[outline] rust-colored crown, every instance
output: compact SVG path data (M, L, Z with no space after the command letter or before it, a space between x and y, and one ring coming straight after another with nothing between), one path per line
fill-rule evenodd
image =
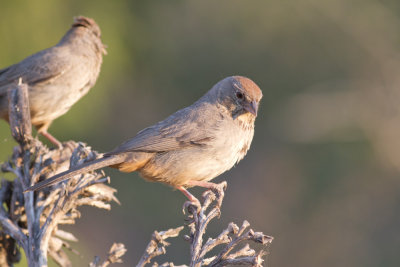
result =
M240 84L239 86L242 90L246 91L249 96L253 99L259 101L262 97L262 92L258 85L250 79L246 77L242 76L234 76L234 79Z

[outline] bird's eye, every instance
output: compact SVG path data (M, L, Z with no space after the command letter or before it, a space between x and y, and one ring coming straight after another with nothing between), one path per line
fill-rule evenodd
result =
M236 92L236 97L239 99L243 99L244 97L243 93L239 92Z

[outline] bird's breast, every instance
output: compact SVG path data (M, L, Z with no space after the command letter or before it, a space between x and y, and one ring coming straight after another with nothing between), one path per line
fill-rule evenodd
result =
M215 137L209 141L205 146L194 146L187 148L161 153L157 153L140 171L142 175L149 180L162 182L174 186L185 185L189 180L202 181L208 181L223 173L231 168L246 155L252 140L254 131L254 127L242 127L238 124L234 124L229 126L219 128Z

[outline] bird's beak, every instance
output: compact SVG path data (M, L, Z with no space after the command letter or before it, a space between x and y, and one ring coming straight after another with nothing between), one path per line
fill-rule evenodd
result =
M258 107L258 103L257 105L256 101L251 101L253 102L246 102L245 106L244 104L244 109L249 112L255 116L257 116Z

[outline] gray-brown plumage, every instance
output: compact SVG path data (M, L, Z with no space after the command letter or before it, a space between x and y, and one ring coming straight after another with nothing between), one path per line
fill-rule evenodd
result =
M133 138L122 144L112 151L104 154L103 157L54 176L31 187L27 191L40 189L67 179L78 174L108 166L127 172L137 171L147 180L165 183L182 191L189 199L194 200L194 198L185 188L193 186L200 186L212 188L216 185L208 182L215 177L230 169L245 156L250 146L254 132L254 124L262 92L254 82L247 78L240 76L233 76L224 79L218 83L194 104L178 111L162 121L141 131Z
M8 106L7 91L18 83L18 81L21 77L23 83L28 84L29 90L29 99L32 124L36 126L39 132L53 143L60 147L60 142L47 132L48 129L53 120L66 113L71 107L76 102L90 90L94 85L99 74L102 61L102 55L106 53L105 47L101 40L101 35L100 28L93 19L80 16L75 18L71 28L55 46L48 48L30 56L18 63L0 70L0 117L8 121Z

